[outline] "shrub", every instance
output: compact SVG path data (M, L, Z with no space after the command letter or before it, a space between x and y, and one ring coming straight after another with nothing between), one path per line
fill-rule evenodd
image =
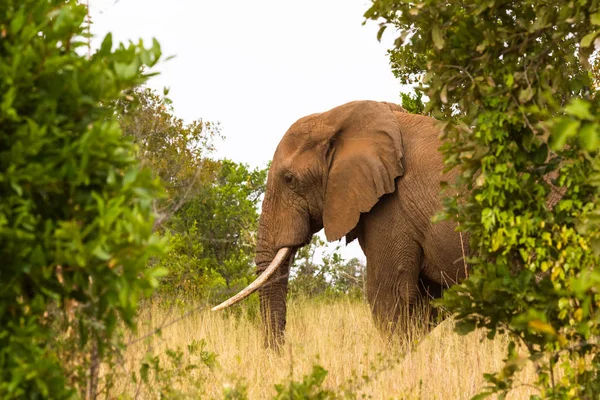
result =
M161 252L162 244L152 233L153 220L152 203L161 193L161 185L137 164L132 143L122 135L112 105L127 90L144 82L150 75L142 73L142 67L153 67L162 55L157 41L148 49L142 43L114 48L110 34L105 37L98 51L88 57L84 56L86 41L84 20L88 9L74 0L8 0L0 3L0 255L0 398L71 398L76 394L94 399L100 386L99 365L119 344L118 321L133 327L139 298L153 290L164 270L146 267L149 258Z
M594 42L600 33L600 9L597 1L550 2L537 0L441 2L430 0L417 3L400 1L374 0L365 17L373 19L383 18L382 29L391 24L400 30L393 59L396 73L404 83L414 83L429 99L425 112L443 120L444 156L447 167L460 169L460 179L452 188L457 195L447 200L444 218L457 218L461 228L471 233L472 271L468 279L446 292L443 302L457 318L457 331L467 333L478 327L486 329L490 339L500 332L508 332L512 338L504 368L499 372L486 375L490 387L479 398L495 393L506 395L527 358L536 364L540 395L533 398L596 398L600 390L600 270L599 266L600 240L599 208L600 178L600 98L593 88L594 71L590 62ZM519 354L519 347L527 348L528 356L524 360Z

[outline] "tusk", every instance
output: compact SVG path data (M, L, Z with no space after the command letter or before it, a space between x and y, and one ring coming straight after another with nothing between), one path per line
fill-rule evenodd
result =
M284 247L279 250L271 263L261 274L256 280L251 283L244 289L234 296L212 308L212 311L217 311L231 306L244 299L264 285L264 284L275 272L283 263L290 253L291 249L287 247Z

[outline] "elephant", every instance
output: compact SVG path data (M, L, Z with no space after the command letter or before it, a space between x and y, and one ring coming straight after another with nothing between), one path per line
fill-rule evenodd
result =
M325 112L305 116L293 124L282 138L275 152L269 172L259 223L256 252L257 279L235 296L212 309L217 310L231 306L258 289L266 347L278 348L284 341L289 270L297 249L309 243L313 235L324 228L326 239L332 242L345 237L347 244L357 239L367 259L366 294L374 319L379 326L395 326L404 309L408 309L422 301L424 288L437 297L442 289L465 278L467 271L464 259L468 253L468 241L459 234L453 221L432 222L432 217L442 209L441 182L455 179L455 172L443 173L443 161L438 149L442 143L439 138L440 130L435 119L405 111L401 106L392 103L372 101L352 101Z

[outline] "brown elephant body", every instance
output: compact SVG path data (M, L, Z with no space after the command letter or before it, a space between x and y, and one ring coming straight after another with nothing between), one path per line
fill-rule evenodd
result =
M438 138L439 130L434 125L436 121L428 117L405 113L395 112L402 127L402 137L404 148L404 174L396 179L396 191L382 197L369 212L362 214L357 233L357 237L367 260L366 294L375 318L381 325L397 322L402 306L415 304L426 297L439 297L441 289L464 279L466 270L463 256L467 253L468 239L464 234L462 239L456 229L456 223L451 221L431 222L432 217L442 209L440 190L442 181L455 179L452 174L442 175L443 161L438 149L442 145Z
M421 281L426 281L429 288L439 295L439 289L465 277L464 255L467 251L453 222L432 223L431 218L442 209L440 181L453 179L453 175L442 175L443 161L438 149L441 145L437 121L428 117L408 113L396 104L370 101L357 101L342 105L326 112L305 117L293 124L279 143L269 172L259 225L256 261L259 275L266 270L272 272L241 298L259 288L267 346L276 347L282 342L286 321L286 300L289 271L295 250L309 242L313 234L324 228L328 240L338 240L345 236L347 242L358 239L367 259L367 296L376 321L385 326L395 323L403 309L423 298ZM270 265L280 250L291 249L283 263L274 270Z

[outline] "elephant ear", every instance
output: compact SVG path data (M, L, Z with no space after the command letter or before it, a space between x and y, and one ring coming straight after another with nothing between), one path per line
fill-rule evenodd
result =
M323 222L327 239L331 241L339 239L353 230L359 221L361 213L366 213L375 205L380 197L395 190L395 179L404 173L402 161L403 155L402 137L398 120L394 114L404 110L395 104L370 101L358 101L345 104L322 114L322 120L331 134L327 155L329 170L324 199ZM354 237L351 233L346 240L351 241Z

